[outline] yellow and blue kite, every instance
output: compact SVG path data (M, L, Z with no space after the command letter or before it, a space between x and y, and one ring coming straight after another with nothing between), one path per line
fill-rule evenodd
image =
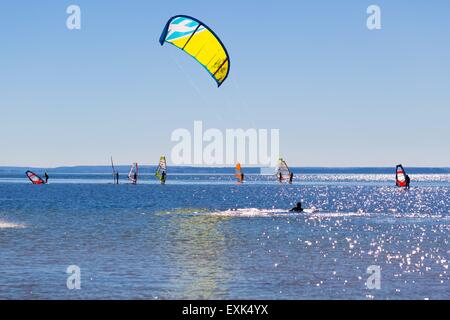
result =
M226 49L221 41L211 29L203 23L195 18L183 15L178 15L169 19L159 40L162 46L166 41L184 51L200 63L216 81L219 87L224 82L228 75L230 67L229 57Z

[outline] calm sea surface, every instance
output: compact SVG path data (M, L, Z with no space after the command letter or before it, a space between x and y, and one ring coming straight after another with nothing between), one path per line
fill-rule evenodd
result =
M412 187L408 193L393 186L392 176L380 174L297 175L293 185L280 185L270 176L249 175L246 183L238 186L229 175L170 175L166 185L158 185L150 175L141 177L140 185L130 185L122 178L121 185L113 185L111 175L81 174L53 174L49 185L33 186L23 175L1 174L0 179L0 299L346 299L450 299L450 174L412 174ZM81 290L67 290L67 267L71 265L79 266L81 271ZM381 267L380 289L367 289L368 266ZM299 200L303 201L304 207L317 207L319 212L312 214L291 214L286 211Z

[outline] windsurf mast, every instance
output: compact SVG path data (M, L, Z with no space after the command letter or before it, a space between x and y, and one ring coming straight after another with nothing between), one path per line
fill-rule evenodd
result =
M119 174L116 170L113 162L113 158L111 155L111 163L113 174L114 184L119 184Z
M115 169L113 161L113 157L111 155L111 163L113 174L116 172Z

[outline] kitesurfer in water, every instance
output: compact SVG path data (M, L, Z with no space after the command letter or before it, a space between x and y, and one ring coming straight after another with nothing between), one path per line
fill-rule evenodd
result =
M289 184L292 184L294 175L291 171L290 173L289 178Z
M49 176L46 171L44 175L45 181L46 185L48 182Z
M291 212L303 212L303 210L301 202L299 202L295 205L297 206L289 210Z
M409 190L410 186L410 179L409 175L406 174L405 177L405 181L406 185L405 188Z

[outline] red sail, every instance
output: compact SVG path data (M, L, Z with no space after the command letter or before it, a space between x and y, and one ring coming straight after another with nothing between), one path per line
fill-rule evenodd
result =
M396 185L399 187L406 187L406 175L405 171L402 166L403 165L397 165L396 170Z
M34 173L30 171L26 171L26 174L27 176L33 184L45 184L44 180Z

